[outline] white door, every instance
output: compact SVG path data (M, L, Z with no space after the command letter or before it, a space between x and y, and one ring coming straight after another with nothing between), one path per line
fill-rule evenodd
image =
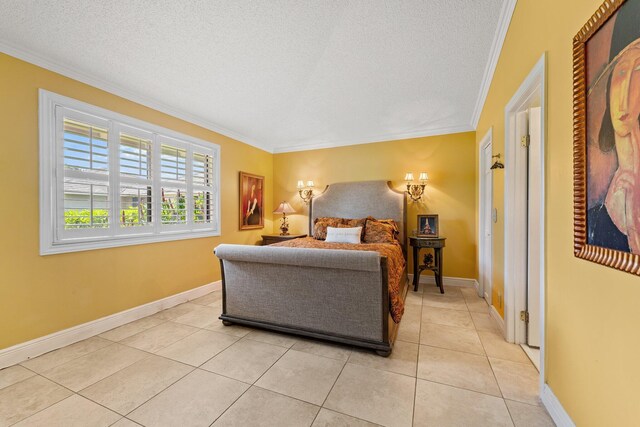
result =
M517 219L518 225L515 229L515 236L512 250L514 275L519 282L515 284L516 302L516 326L514 339L516 343L526 343L527 325L519 313L526 310L526 294L528 274L528 169L528 150L526 140L529 133L528 110L517 112L515 118L515 155L514 184L516 191L513 212L505 212L505 215L512 215Z
M480 225L481 229L481 239L480 246L481 256L480 258L482 263L481 267L480 276L481 283L480 290L483 293L479 296L486 299L487 303L491 305L492 289L492 251L493 197L492 169L491 171L492 159L492 145L490 140L482 147L481 160L481 187L482 193L481 198L482 224Z
M540 275L541 253L540 235L542 218L540 209L541 203L541 188L543 176L542 161L540 157L541 131L541 107L536 107L529 110L529 150L528 208L528 251L527 308L529 319L527 326L527 344L531 347L540 347L540 293L541 279Z

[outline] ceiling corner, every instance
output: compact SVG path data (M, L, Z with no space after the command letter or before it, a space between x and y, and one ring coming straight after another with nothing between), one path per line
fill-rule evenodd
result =
M491 84L500 55L513 14L516 6L517 0L505 0L501 10L498 25L495 33L488 60L484 72L482 81L474 109L471 122L471 126L474 130L477 129L478 124Z
M404 132L396 132L383 134L362 138L340 140L318 141L310 141L303 144L295 143L288 145L276 146L273 151L274 154L280 154L292 152L307 151L321 149L367 144L385 142L391 142L399 140L427 137L446 135L475 131L475 129L467 125L462 125L431 129L433 128Z
M120 97L196 125L267 152L273 154L274 150L270 147L238 133L225 128L210 121L181 110L169 106L155 99L140 94L101 78L53 61L35 53L12 45L0 40L0 52L45 69Z

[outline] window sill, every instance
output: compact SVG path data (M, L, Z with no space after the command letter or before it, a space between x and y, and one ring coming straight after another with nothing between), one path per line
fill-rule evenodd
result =
M51 255L65 253L104 249L163 242L221 236L220 231L214 230L198 230L187 232L167 232L167 234L139 236L122 236L101 240L61 242L51 244L51 242L41 242L40 253L41 256Z

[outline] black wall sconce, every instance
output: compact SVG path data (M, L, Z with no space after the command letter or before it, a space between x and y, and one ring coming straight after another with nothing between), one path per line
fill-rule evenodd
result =
M493 155L492 158L496 158L497 159L490 168L491 170L500 169L504 169L504 165L499 159L501 158L501 154L499 152L497 155Z

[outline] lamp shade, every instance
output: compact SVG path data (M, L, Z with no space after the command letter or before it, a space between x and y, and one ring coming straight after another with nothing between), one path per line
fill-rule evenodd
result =
M408 181L412 181L414 180L413 173L409 172L407 172L405 176L404 180L410 182Z
M304 182L302 180L298 180L297 183L297 188L300 189L304 188Z
M281 213L288 214L295 213L295 211L291 206L290 204L285 201L284 201L280 203L281 204L277 207L278 208L272 212L275 213Z
M428 180L428 176L426 172L421 172L419 176L419 180L421 181L425 181Z

